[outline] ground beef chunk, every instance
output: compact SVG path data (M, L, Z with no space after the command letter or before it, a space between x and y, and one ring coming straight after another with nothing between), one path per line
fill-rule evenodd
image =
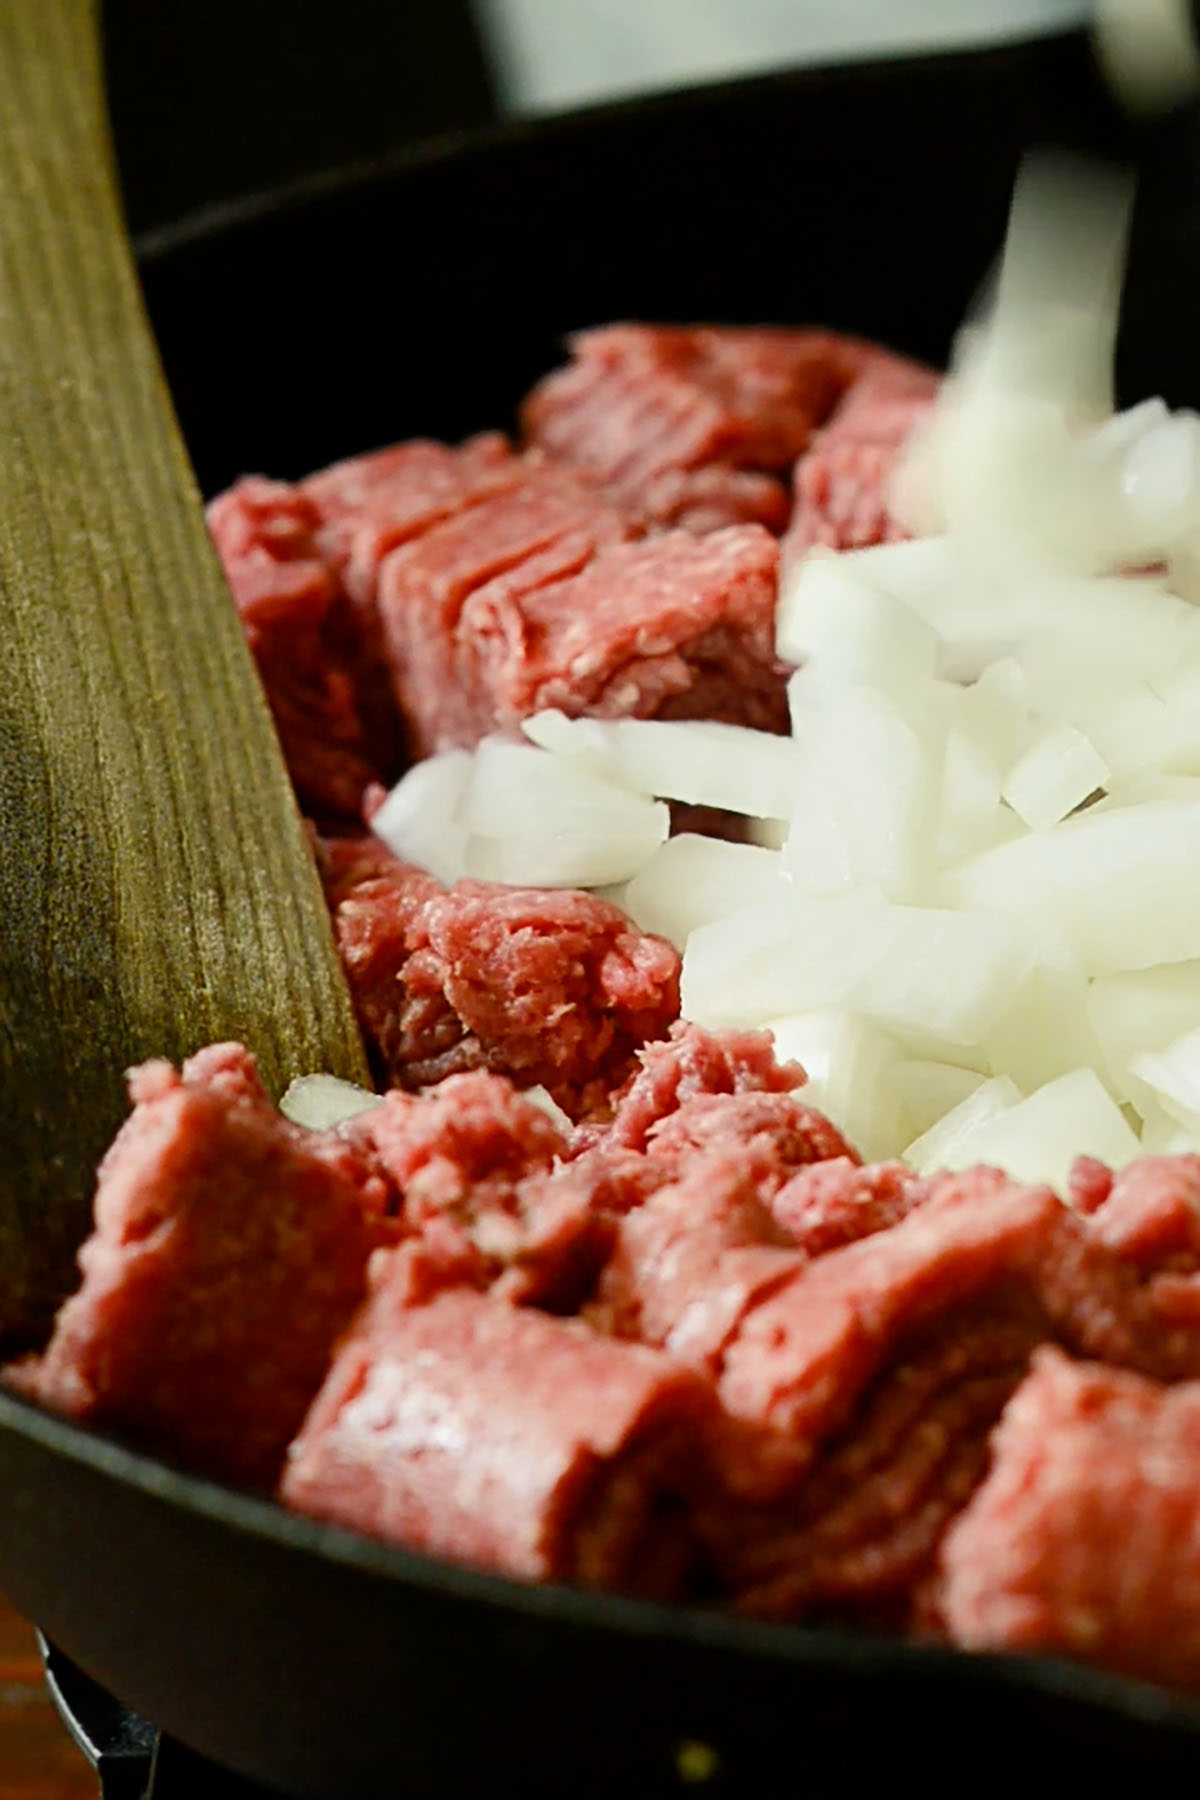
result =
M1114 1177L1110 1174L1106 1192L1100 1204L1091 1210L1092 1228L1099 1239L1113 1251L1146 1272L1168 1269L1193 1271L1200 1267L1200 1156L1141 1158Z
M815 544L846 550L889 541L908 535L889 511L889 484L902 452L913 432L930 417L938 389L938 376L918 365L881 355L869 363L795 469L793 516L784 541L784 554L790 561Z
M832 1158L854 1161L854 1151L826 1117L805 1104L795 1091L768 1091L695 1095L655 1124L648 1134L647 1155L661 1168L672 1173L687 1169L699 1156L734 1152L766 1201L794 1170Z
M904 1609L929 1571L941 1532L983 1473L986 1435L1038 1343L1053 1337L1070 1348L1168 1378L1200 1373L1200 1336L1195 1322L1167 1331L1136 1270L1109 1251L1048 1189L1021 1188L995 1171L979 1170L908 1187L889 1168L877 1183L834 1163L840 1189L853 1173L866 1196L901 1216L838 1250L810 1237L811 1259L795 1253L795 1273L754 1293L720 1348L719 1394L732 1414L760 1432L756 1443L742 1439L728 1480L755 1503L739 1517L718 1567L745 1607L778 1617L821 1607ZM820 1196L821 1164L812 1173L814 1196Z
M470 746L494 727L515 724L523 714L506 709L505 686L525 672L533 683L551 673L570 680L569 668L554 664L533 641L504 645L496 669L486 670L472 645L482 590L493 602L491 609L516 629L542 587L570 605L570 583L599 551L631 536L629 522L584 479L534 458L514 461L520 474L500 491L487 493L389 551L379 564L377 590L380 630L397 700L406 720L416 755L457 745ZM491 693L487 673L499 684Z
M993 1171L973 1171L964 1176L941 1177L922 1206L899 1225L807 1263L794 1281L747 1317L724 1358L722 1394L731 1412L777 1429L812 1447L845 1424L857 1399L905 1336L1003 1286L1017 1286L1049 1242L1061 1204L1049 1189L1022 1188Z
M147 1063L130 1077L134 1110L100 1166L94 1232L80 1252L83 1286L62 1308L45 1354L20 1368L16 1380L27 1393L68 1416L117 1430L208 1476L257 1487L272 1486L289 1443L324 1376L333 1346L363 1296L367 1258L374 1247L395 1240L396 1228L383 1217L386 1190L352 1146L329 1135L302 1131L279 1116L262 1089L249 1054L237 1046L215 1046L192 1058L178 1074L168 1063Z
M515 730L522 718L549 706L576 715L719 719L780 732L787 727L784 671L773 653L778 550L774 540L757 526L736 527L699 539L683 531L640 543L621 542L615 516L595 507L589 519L578 508L532 495L526 514L512 497L475 509L387 557L380 578L380 614L397 693L418 753L473 744L490 730Z
M210 505L207 520L264 687L298 799L304 809L320 819L358 818L365 788L381 774L380 744L371 745L362 705L364 666L356 625L348 613L340 586L317 547L317 512L300 491L281 483L253 477L244 479Z
M799 1063L777 1063L769 1031L712 1031L680 1020L672 1024L665 1042L649 1044L637 1054L637 1069L617 1098L611 1121L581 1125L573 1142L577 1153L603 1141L606 1151L618 1148L644 1152L653 1129L698 1096L758 1092L791 1093L807 1079Z
M906 1164L892 1162L862 1167L853 1159L831 1153L831 1159L816 1161L800 1169L769 1199L773 1217L797 1246L814 1258L901 1223L927 1197L930 1185Z
M288 1505L428 1552L529 1579L559 1579L670 1598L684 1591L694 1557L687 1501L705 1481L704 1446L715 1408L711 1384L653 1350L604 1338L577 1321L557 1319L466 1288L451 1289L416 1307L390 1289L387 1270L377 1268L375 1291L347 1337L289 1458L280 1493Z
M752 520L778 531L787 519L787 498L782 481L848 383L861 348L848 339L819 330L676 327L627 324L587 331L571 339L572 362L540 383L525 402L521 419L528 440L554 457L587 471L645 524L705 529Z
M953 1640L968 1648L1065 1655L1163 1683L1200 1691L1200 1383L1166 1388L1114 1368L1076 1364L1051 1347L1037 1352L1032 1372L1010 1402L994 1435L992 1472L943 1542L939 1602Z
M696 1155L678 1179L667 1183L618 1223L614 1248L587 1316L601 1329L659 1347L700 1367L718 1368L723 1349L753 1302L796 1273L803 1259L793 1250L761 1197L759 1181L735 1149Z
M785 1455L796 1444L767 1439L740 1449L739 1478L774 1483L780 1496L728 1511L723 1522L715 1515L715 1566L741 1609L764 1617L854 1619L894 1627L907 1623L923 1582L927 1582L942 1534L984 1475L988 1433L1026 1366L1033 1334L1029 1320L1001 1309L946 1321L944 1329L908 1344L884 1376L866 1388L851 1428L833 1436L815 1465L797 1482Z
M325 846L322 859L337 941L364 1032L390 1083L414 1089L475 1067L509 1073L519 1086L542 1085L573 1116L593 1106L626 1078L638 1046L665 1032L678 1012L679 954L663 940L639 933L615 907L584 893L512 888L464 880L449 890L371 846L334 842Z
M394 1089L378 1105L357 1115L345 1126L343 1134L369 1151L379 1162L394 1185L406 1224L417 1231L429 1216L451 1213L476 1222L515 1211L517 1185L532 1172L550 1169L565 1150L566 1136L542 1108L516 1091L506 1079L483 1072L453 1076L420 1097Z
M561 1178L566 1135L541 1107L515 1090L507 1079L483 1071L450 1077L419 1097L393 1089L379 1106L356 1116L343 1131L379 1165L394 1190L404 1228L428 1242L435 1262L452 1263L476 1282L510 1298L556 1310L572 1309L590 1288L612 1245L611 1189Z
M454 448L429 440L412 440L338 463L306 479L299 489L318 520L317 546L339 579L355 608L369 617L374 613L380 563L389 551L417 537L440 522L520 483L525 466L501 433L485 433Z

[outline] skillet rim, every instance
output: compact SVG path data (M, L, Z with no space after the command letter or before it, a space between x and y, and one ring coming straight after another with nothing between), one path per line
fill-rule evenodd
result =
M571 1627L599 1627L608 1636L672 1641L803 1666L816 1665L865 1677L898 1673L968 1687L981 1683L1070 1700L1141 1726L1169 1727L1200 1738L1200 1702L1156 1685L1058 1658L979 1652L868 1633L748 1619L730 1612L670 1605L554 1583L525 1583L424 1555L350 1529L294 1513L275 1500L216 1483L128 1445L111 1434L74 1423L0 1386L0 1431L13 1432L45 1451L206 1523L354 1573L533 1620L547 1619Z

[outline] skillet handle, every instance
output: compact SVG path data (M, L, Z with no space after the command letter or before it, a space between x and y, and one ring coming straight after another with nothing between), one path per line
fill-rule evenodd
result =
M74 1664L39 1632L37 1636L48 1692L72 1740L96 1772L99 1782L100 1800L150 1800L159 1734L154 1727L118 1702Z

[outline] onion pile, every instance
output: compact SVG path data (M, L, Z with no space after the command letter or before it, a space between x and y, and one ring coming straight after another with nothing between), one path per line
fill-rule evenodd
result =
M785 571L778 613L778 653L792 665L790 738L710 723L577 719L546 711L525 722L526 745L497 740L430 759L405 775L371 823L397 853L448 882L465 875L530 885L592 887L683 951L683 1015L706 1026L769 1026L779 1053L806 1066L812 1098L871 1159L901 1155L921 1170L987 1163L1060 1186L1080 1153L1119 1167L1141 1153L1200 1149L1200 608L1200 419L1154 399L1114 415L1110 379L1128 195L1114 182L1045 164L1022 174L989 314L965 329L933 423L911 447L892 499L912 539L846 554L814 549ZM667 800L722 808L746 819L746 843L668 834Z

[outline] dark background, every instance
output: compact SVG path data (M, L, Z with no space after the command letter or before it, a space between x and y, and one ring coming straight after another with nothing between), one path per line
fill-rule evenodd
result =
M494 88L466 0L105 0L102 6L110 103L130 227L138 233L195 208L412 141L481 123L496 115Z

